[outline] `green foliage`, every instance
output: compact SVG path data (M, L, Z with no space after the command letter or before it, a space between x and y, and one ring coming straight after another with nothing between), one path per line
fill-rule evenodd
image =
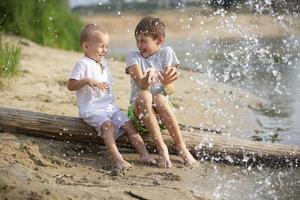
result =
M1 40L1 34L0 37L0 79L4 77L8 77L8 78L12 76L16 73L18 69L18 65L20 60L21 49L18 45L14 46L7 43L3 43ZM0 82L1 84L1 79Z
M20 35L40 44L70 50L80 50L79 39L79 34L82 24L79 20L71 11L66 0L26 0L22 1L18 0L0 0L0 27L3 31Z

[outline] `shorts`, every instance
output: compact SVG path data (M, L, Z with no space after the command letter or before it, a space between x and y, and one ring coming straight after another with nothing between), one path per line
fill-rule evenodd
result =
M112 123L116 126L115 135L114 134L115 138L116 139L122 135L126 131L121 130L121 128L129 119L121 110L117 109L113 109L112 111L102 111L91 113L90 113L86 116L82 116L82 119L89 125L95 128L98 133L98 137L99 136L103 135L101 134L100 129L103 123L107 121L112 121Z
M145 134L149 132L142 122L141 122L139 118L135 116L134 111L134 104L132 104L128 107L127 112L127 114L129 118L133 123L135 127L139 133L143 133ZM161 130L167 129L165 127L160 120L161 119L158 119L158 123ZM171 107L171 108L174 112L174 107L171 101L169 100L168 102Z

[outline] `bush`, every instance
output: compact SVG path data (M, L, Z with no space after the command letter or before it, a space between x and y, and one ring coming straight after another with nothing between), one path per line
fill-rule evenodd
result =
M0 79L4 77L8 77L9 78L11 77L17 72L20 59L21 52L21 48L20 47L16 45L14 46L7 43L3 43L1 40L1 34L0 37ZM1 84L1 79L0 82Z
M77 17L71 11L66 0L27 0L23 1L17 0L1 0L0 5L0 26L4 31L20 35L40 44L70 50L80 50L79 39L79 32L82 26L82 24Z

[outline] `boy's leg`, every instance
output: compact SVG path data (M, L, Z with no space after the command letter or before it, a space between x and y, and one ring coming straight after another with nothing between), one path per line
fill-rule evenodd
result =
M186 165L192 165L196 163L196 161L190 153L186 147L186 145L184 141L175 115L169 104L168 99L164 96L160 94L158 94L153 97L154 106L153 106L159 117L168 130L174 141L176 149L179 155L183 160Z
M152 98L152 94L148 91L144 90L139 92L138 96L136 98L134 106L134 113L143 123L151 135L154 140L156 146L159 154L160 156L159 165L162 167L168 167L166 168L172 167L172 165L170 161L168 150L166 144L164 143L158 122L156 118L155 111L153 110L152 103L153 99Z
M152 159L147 150L143 141L143 140L139 134L134 127L132 122L129 120L120 128L124 129L126 131L129 137L129 139L131 143L138 153L140 157L140 161L143 162L150 164L154 164L156 163L154 159Z
M107 148L109 152L112 156L113 161L115 165L118 169L129 169L131 166L132 168L131 164L125 161L119 151L116 144L114 134L115 136L115 125L111 122L113 121L106 121L101 125L100 130L102 134L101 135Z

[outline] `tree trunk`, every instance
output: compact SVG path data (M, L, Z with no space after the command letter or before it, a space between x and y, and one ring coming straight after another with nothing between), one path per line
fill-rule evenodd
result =
M269 143L263 142L251 141L243 139L214 134L209 132L201 131L194 132L182 131L184 137L188 148L190 149L195 157L202 160L207 160L222 161L227 163L245 165L260 164L266 166L297 166L300 158L300 147L287 145ZM34 136L45 137L59 140L72 141L91 143L104 144L101 138L97 134L95 130L78 118L63 116L52 115L41 113L0 107L0 128L4 131L21 134L26 134ZM154 152L155 144L148 134L142 136L146 145L150 152ZM175 154L176 152L173 146L172 138L167 134L163 134L166 143L169 149L170 153ZM124 135L117 140L119 146L132 148L125 133Z

